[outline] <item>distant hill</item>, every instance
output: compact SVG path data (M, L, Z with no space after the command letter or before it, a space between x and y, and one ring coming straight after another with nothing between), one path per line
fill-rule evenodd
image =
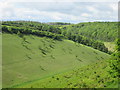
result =
M58 22L49 22L44 24L53 25L70 25L71 23Z

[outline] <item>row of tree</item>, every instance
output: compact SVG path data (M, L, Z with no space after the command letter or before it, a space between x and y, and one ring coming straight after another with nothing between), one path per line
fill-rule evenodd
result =
M53 25L49 25L44 23L37 22L27 21L6 21L2 22L2 25L13 26L17 27L21 27L25 29L27 28L30 29L34 30L45 31L54 33L61 34L61 29L58 27Z
M20 27L11 26L7 26L3 25L5 26L2 25L2 31L8 33L21 35L19 34L31 35L29 34L38 36L42 37L46 37L51 38L57 40L62 40L63 36L62 34L58 34L45 31L34 30L26 28Z
M100 41L95 40L87 38L87 37L77 34L71 34L67 36L68 39L73 41L79 43L92 47L95 49L97 49L104 52L109 53L108 51L108 47L107 49L104 44Z

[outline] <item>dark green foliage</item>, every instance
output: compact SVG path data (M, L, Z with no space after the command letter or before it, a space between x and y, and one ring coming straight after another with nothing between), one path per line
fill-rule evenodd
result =
M120 65L119 67L120 63L120 39L117 39L116 42L116 52L113 53L111 57L111 60L109 61L110 63L111 71L109 71L110 73L114 78L119 77L120 79Z
M11 32L9 28L10 27L8 27L4 25L3 27L2 25L2 31L4 32L11 33Z
M20 34L30 35L30 34L42 37L46 37L55 39L56 40L62 40L63 36L63 35L55 33L44 31L34 30L27 28L22 27L8 26L10 27L2 25L2 31L4 32L17 34L21 37L23 36Z
M34 30L45 31L55 33L60 34L61 31L59 31L60 29L59 28L55 26L49 25L42 23L38 22L26 21L5 21L1 23L3 24L1 25L13 26L17 27L21 27L25 29L27 29L31 30L29 29Z
M70 33L69 32L68 39L73 41L76 42L89 46L95 48L93 49L98 49L99 50L107 53L108 51L108 50L102 42L95 40L90 39L81 35L76 35L78 34L74 35L76 34L73 35Z

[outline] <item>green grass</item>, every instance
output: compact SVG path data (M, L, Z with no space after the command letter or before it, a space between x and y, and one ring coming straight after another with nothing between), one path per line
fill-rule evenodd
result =
M0 31L0 90L2 87L2 35Z
M25 36L22 38L17 35L13 34L3 34L2 39L3 37L3 53L2 51L3 57L3 63L2 61L3 67L3 73L2 71L3 77L3 88L10 87L14 87L23 85L26 83L28 83L41 80L40 82L46 80L45 78L51 78L51 76L56 74L61 73L67 72L72 70L90 65L94 63L108 59L110 56L107 54L99 51L87 46L79 44L69 40L59 41L57 41L50 39L44 37L44 38L39 37L30 35L29 36ZM48 87L54 87L58 86L59 83L56 83L56 85L54 81L54 85L53 83L52 86L48 84ZM64 87L67 83L65 82L60 85L60 86ZM75 75L73 79L72 77L71 81L75 82L74 79L76 80Z
M93 64L89 65L88 65L78 69L76 69L62 73L61 74L53 75L49 77L43 79L30 82L26 83L25 83L21 85L16 86L16 88L42 88L40 87L45 88L54 88L52 87L57 88L118 88L118 83L117 79L113 78L109 75L108 70L110 70L110 68L109 68L107 63L105 62L107 61L99 61Z

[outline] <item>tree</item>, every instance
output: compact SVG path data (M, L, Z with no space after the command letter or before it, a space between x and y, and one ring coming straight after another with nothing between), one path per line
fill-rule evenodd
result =
M111 70L109 71L111 75L115 78L117 77L120 78L120 39L117 39L116 42L116 50L111 56L111 60L109 61Z
M2 31L5 32L9 32L8 28L6 27L8 26L2 26Z

